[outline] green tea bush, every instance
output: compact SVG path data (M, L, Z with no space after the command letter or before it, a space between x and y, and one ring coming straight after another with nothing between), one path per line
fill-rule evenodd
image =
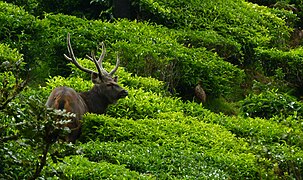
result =
M236 58L240 60L243 55L241 48L242 47L240 43L236 42L232 37L224 37L217 32L213 30L188 30L190 29L182 30L181 29L175 32L179 33L178 34L177 38L178 42L183 44L188 47L194 48L205 47L207 50L215 52L221 57L228 60L232 60Z
M16 48L16 47L21 49L22 47L23 46L19 43L21 42L28 41L32 39L37 32L39 28L37 26L37 19L33 16L28 13L23 9L17 6L15 6L11 4L0 1L0 23L2 24L0 28L0 33L1 37L0 41L3 42L9 43L12 47Z
M293 84L294 86L299 87L303 87L303 83L300 77L303 75L302 67L303 57L302 52L303 54L303 48L299 47L300 48L290 50L288 51L284 51L273 48L274 49L269 49L257 48L256 51L256 60L260 62L267 76L272 76L276 75L277 70L282 70L283 75L285 80Z
M167 116L167 119L143 119L135 121L124 119L118 119L105 116L88 115L84 118L83 135L82 139L86 142L92 139L93 141L80 145L83 152L91 161L107 161L113 163L121 163L126 165L126 167L141 173L151 173L158 178L195 178L199 177L220 179L246 177L253 177L257 174L264 177L265 173L259 171L256 162L256 157L252 154L248 152L249 148L244 140L236 137L228 131L217 125L204 123L195 118L186 117L179 114L176 116Z
M37 16L38 16L42 15L43 11L40 9L39 4L40 6L39 0L4 0L4 2L11 3L17 6L21 7L25 10L32 15Z
M264 5L267 6L272 5L278 2L280 0L249 0L249 2L252 2L260 5ZM289 0L287 0L283 2L287 2L288 1L289 3Z
M302 27L302 14L303 16L302 9L303 11L302 1L300 0L264 0L248 0L251 2L255 3L273 8L274 13L276 9L279 9L275 12L279 15L278 16L280 15L279 11L281 12L280 10L286 10L293 13L294 14L283 19L287 20L285 21L290 21L292 25L296 22L295 27ZM296 16L298 17L295 17Z
M125 67L127 71L143 76L150 76L165 81L171 89L177 89L181 91L185 88L184 92L189 92L193 93L192 90L199 80L203 80L206 91L215 96L230 92L234 86L239 86L243 79L244 73L237 67L225 61L217 55L203 48L187 48L177 42L176 38L177 34L173 31L161 26L153 26L148 23L131 22L124 20L118 21L115 23L109 23L98 21L87 21L73 17L61 15L48 15L40 22L48 27L43 36L46 39L40 39L49 47L45 50L48 56L43 58L48 62L53 62L51 66L55 68L67 63L62 54L66 53L65 47L66 43L65 37L68 31L72 32L71 39L74 50L77 57L83 58L85 54L89 53L88 49L95 49L101 41L105 42L108 52L107 57L113 65L115 63L116 55L115 51L120 52L121 63Z
M83 0L75 2L70 0L59 1L43 0L3 0L9 3L11 3L20 7L22 7L28 12L33 15L37 17L42 17L46 11L46 13L52 13L56 14L61 13L69 15L79 16L78 17L91 19L92 18L98 18L102 10L105 10L109 8L108 6L109 6L106 2L102 3L95 3L92 1L87 1Z
M19 53L17 49L11 49L9 45L0 43L0 59L1 67L5 68L3 67L6 66L11 66L9 65L15 63L16 63L21 60L23 60L23 55ZM5 63L6 64L1 64L7 61L9 64Z
M21 74L24 70L25 63L23 61L23 56L16 50L18 49L11 49L8 45L0 43L0 88L1 86L0 93L0 110L2 110L6 108L10 102L12 100L21 92L24 87L26 81L22 80L21 78Z
M144 0L135 1L136 6L140 9L140 12L145 20L150 19L154 22L173 28L181 28L198 30L201 29L209 29L214 30L226 37L232 36L238 42L244 46L245 52L250 53L248 52L253 49L247 49L258 45L263 46L280 46L288 37L291 29L286 26L285 21L273 13L270 9L240 0L210 1L212 0L202 1L203 0L195 1L164 1L160 0L156 1ZM291 12L285 11L279 13L289 18L294 18Z
M270 119L236 117L230 117L212 113L196 105L193 107L188 102L186 114L197 117L200 120L204 122L216 124L223 126L231 132L237 137L244 138L248 142L252 152L258 157L261 163L264 159L268 159L272 162L268 164L264 162L266 167L272 168L277 170L281 176L283 175L292 174L291 177L303 177L298 170L303 168L299 158L303 151L302 150L303 142L301 137L303 136L302 127L302 117L296 115L285 117L280 117L276 116ZM280 148L283 147L283 150Z
M271 160L271 164L269 164L278 176L280 177L282 176L287 179L298 179L302 178L302 172L301 170L303 166L302 163L302 157L303 153L302 149L295 146L289 146L284 144L266 145L256 145L256 144L252 146L253 151L261 156L261 157L266 158Z
M281 116L286 117L295 113L299 116L302 116L303 110L303 103L300 102L296 100L296 98L284 93L280 93L276 90L268 90L270 91L266 91L259 93L261 94L251 94L246 97L242 102L241 100L241 113L246 116L253 117L260 117L268 119L274 116Z
M82 148L87 156L92 161L107 161L116 164L122 164L131 170L136 171L142 174L150 174L158 179L194 179L198 178L203 179L228 179L228 174L219 168L212 165L213 161L212 158L204 157L204 153L196 152L191 148L188 150L177 147L169 149L165 147L153 145L149 146L145 145L134 144L130 142L104 142L92 141L83 145Z
M50 164L47 170L45 170L45 174L44 176L48 179L111 179L115 180L126 179L155 179L152 175L148 174L139 174L138 172L132 171L126 168L122 165L118 165L107 162L96 162L90 161L86 158L82 156L79 155L75 156L70 156L66 157L59 163L50 163Z
M130 88L129 90L128 88L129 94L124 100L121 99L117 105L109 107L107 111L107 115L108 114L115 117L123 117L130 118L135 120L145 118L149 118L156 117L159 113L164 112L173 112L182 111L183 107L182 106L182 101L178 98L166 97L156 93L150 92L146 92L141 89L136 89Z
M248 142L252 152L257 156L259 162L270 169L274 169L276 175L291 178L300 178L302 175L299 169L302 169L302 165L300 156L303 152L301 148L303 144L302 138L303 134L302 129L302 117L296 115L285 117L276 116L270 119L231 117L212 113L196 105L193 108L191 103L186 105L188 107L186 113L187 115L196 116L200 121L216 124L223 126L238 137L244 138L246 142ZM271 162L265 162L262 160L268 160Z
M270 120L258 118L234 117L230 117L223 115L213 113L206 110L196 105L194 108L190 108L193 104L188 104L185 106L189 107L185 113L187 115L193 116L198 118L202 121L210 123L218 124L224 127L235 134L236 136L244 138L254 143L257 142L262 144L281 143L281 144L285 143L289 145L294 145L300 148L303 144L301 137L303 134L300 123L302 122L302 118L294 116L284 117L275 117L270 119Z
M39 21L37 18L27 12L23 9L17 6L7 3L0 1L0 21L1 25L0 30L0 42L8 44L13 48L17 48L23 55L24 60L27 64L27 69L32 69L32 74L38 75L42 77L48 76L48 67L49 69L48 61L39 60L39 57L44 57L47 55L40 49L45 47L41 46L36 40L41 38L40 32L44 30L42 26L38 23Z
M83 118L83 131L77 151L92 162L100 163L105 162L126 168L141 174L148 174L156 178L195 178L199 177L215 179L239 178L244 177L250 178L263 177L269 177L273 178L278 176L289 177L301 177L297 170L303 167L300 158L303 142L301 138L303 136L300 124L300 117L287 118L285 122L280 119L273 119L268 120L256 118L232 117L216 114L204 109L202 105L192 102L183 103L180 99L164 96L162 92L156 93L152 91L159 84L152 81L152 84L146 83L133 84L128 84L129 97L119 101L116 105L110 106L106 116L89 114ZM69 78L55 77L49 80L47 88L41 88L46 92L50 92L54 87L66 85L81 91L89 89L92 85L88 75L72 66L72 73ZM54 177L62 177L69 176L66 170L67 166L63 166L55 163L53 167L57 166ZM123 83L130 83L124 79L135 78L121 68L117 73ZM80 60L81 64L89 68L93 68L93 64L86 60ZM88 169L84 168L79 171L86 177ZM105 63L105 69L111 69L112 65ZM143 81L148 81L146 77Z

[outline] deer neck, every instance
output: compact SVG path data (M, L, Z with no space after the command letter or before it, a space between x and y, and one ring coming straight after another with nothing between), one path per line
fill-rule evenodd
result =
M88 109L89 114L90 113L103 114L110 103L106 97L102 94L98 93L96 89L92 88L94 89L89 90L91 91L83 92L79 93L79 94L85 102Z

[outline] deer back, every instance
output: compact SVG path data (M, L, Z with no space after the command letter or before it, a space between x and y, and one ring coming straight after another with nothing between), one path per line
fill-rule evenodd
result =
M82 98L74 89L66 87L56 87L51 93L47 101L46 106L49 108L58 109L63 110L64 109L68 112L74 113L76 115L72 120L72 121L64 125L64 126L69 128L72 132L67 136L65 137L66 141L71 142L75 142L78 137L80 136L81 128L81 124L80 120L82 119L82 115L86 113L88 110L86 105L83 99Z

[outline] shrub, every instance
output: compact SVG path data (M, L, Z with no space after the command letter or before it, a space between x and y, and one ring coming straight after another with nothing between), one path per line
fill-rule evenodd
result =
M101 162L95 163L97 162L90 161L86 158L78 155L79 156L70 156L66 157L59 163L51 163L47 170L45 172L45 177L48 179L117 179L115 180L124 179L154 179L152 175L146 174L139 174L138 172L132 171L126 168L122 165L117 165L106 162Z
M256 157L252 154L248 153L248 146L241 138L237 138L223 128L219 126L202 122L195 118L187 117L180 115L174 116L170 115L165 120L163 115L163 117L156 119L144 119L135 121L124 119L117 119L105 116L88 115L84 118L83 135L82 139L87 142L91 139L95 140L81 145L84 154L92 161L107 161L113 163L121 163L126 165L126 167L141 173L151 173L158 178L195 178L200 177L217 179L222 178L253 177L258 174L263 177L264 173L258 171L256 167Z
M21 55L16 49L11 49L8 45L2 44L0 44L0 88L1 86L0 93L0 110L2 110L6 108L10 102L11 101L22 91L25 85L26 81L22 80L21 77L21 72L25 70L24 69L25 64L23 61L22 53Z
M11 49L9 45L4 44L0 43L0 59L1 67L8 66L10 65L8 64L1 64L3 63L7 61L7 62L11 64L16 63L21 60L23 60L23 55L19 53L17 49Z
M17 6L21 7L29 13L35 16L37 16L42 15L43 11L40 9L39 4L40 6L39 0L4 0L4 2L11 3Z
M235 178L248 177L246 178L267 177L274 178L278 176L289 177L301 177L296 169L303 168L299 158L302 153L301 147L303 143L301 139L302 135L301 126L297 126L301 121L299 117L297 119L288 117L287 122L279 121L282 119L272 119L268 120L256 118L232 117L212 113L194 102L183 102L179 99L166 96L161 93L156 93L152 91L158 84L139 83L140 90L131 86L126 88L130 89L129 97L108 108L107 116L88 114L83 119L83 132L77 152L89 159L88 163L97 162L95 169L99 168L99 163L105 162L126 168L141 174L148 174L156 178L194 178L201 177L214 179ZM79 90L84 90L90 88L91 82L87 80L90 76L72 67L74 73L68 78L56 77L48 81L48 87L41 90L50 92L52 88L61 85L67 85ZM54 173L48 171L46 172L59 177L69 176L66 166L57 163L51 167L58 167ZM125 79L134 77L120 69L117 73L123 82L129 83ZM93 67L92 62L79 60L86 67ZM85 177L89 170L81 167L80 171ZM104 63L106 69L111 69L109 63ZM146 77L143 81L149 80ZM72 159L68 162L73 163Z
M177 89L179 92L193 94L192 88L196 85L198 80L203 80L204 86L207 92L216 96L231 92L233 86L238 86L241 82L243 78L243 72L236 67L226 62L215 54L208 51L204 48L189 49L176 42L179 34L172 30L159 26L153 26L147 23L141 23L125 21L118 21L114 24L98 21L87 21L82 19L69 16L59 15L48 15L41 21L37 21L34 17L29 15L23 10L18 11L18 8L12 5L4 4L7 9L3 15L3 21L8 21L14 24L6 24L7 27L1 32L4 33L6 29L10 29L10 32L16 32L16 36L22 35L28 39L21 38L19 45L23 47L22 52L26 61L30 67L36 67L33 73L42 79L51 75L59 75L67 76L70 72L66 67L67 62L62 55L66 52L65 48L66 44L65 36L68 31L72 31L72 42L77 57L82 57L87 53L87 49L94 49L101 40L105 41L109 53L107 57L115 57L114 51L120 51L122 62L129 71L144 76L151 76L155 78L163 80L168 83L169 87L173 90ZM14 12L14 8L19 12L18 16L22 16L18 22L14 23L17 18L13 21L8 19ZM26 29L22 32L16 31L19 27L23 29L25 25ZM14 42L15 37L7 38ZM43 49L43 54L40 50Z
M185 114L191 116L196 117L205 122L210 123L218 124L226 128L238 137L242 137L253 143L268 144L276 143L283 144L293 145L299 147L301 147L303 144L301 137L303 134L300 124L303 118L297 116L281 117L276 117L269 119L254 118L240 117L230 117L223 115L213 113L206 110L199 106L187 103L189 104L184 105L187 106L187 111L185 111Z
M31 69L33 71L32 74L43 76L44 73L48 77L47 71L48 73L48 63L42 60L38 61L39 57L45 57L45 53L41 51L42 46L38 45L36 40L41 38L40 32L43 31L43 27L38 23L39 20L35 17L31 15L23 9L17 6L7 3L0 1L0 23L2 24L0 28L0 42L5 43L9 45L13 48L17 48L19 52L23 54L24 61L28 64L26 65L27 70Z
M303 103L299 102L293 97L289 95L284 93L284 94L280 93L276 90L272 90L268 91L262 92L259 94L251 94L246 97L241 103L241 111L243 115L251 117L260 117L265 118L267 119L277 115L278 116L282 115L285 117L292 115L296 112L297 112L299 116L302 116L303 110Z
M48 62L52 62L51 67L58 68L67 63L61 55L65 53L65 36L68 31L72 31L72 42L77 57L83 57L87 53L87 49L93 49L101 41L105 41L108 52L107 57L109 57L111 63L115 63L116 55L114 51L119 51L122 64L130 72L143 76L150 76L165 81L172 90L177 89L181 92L189 92L193 93L191 89L196 85L198 80L203 80L206 91L215 96L231 92L232 87L239 86L243 79L244 73L240 69L225 61L217 55L208 51L204 48L194 48L196 49L187 48L178 43L176 39L177 34L173 31L160 26L152 26L147 23L130 22L125 20L118 21L114 24L98 21L85 21L81 19L73 17L61 15L48 15L41 23L48 26L47 33L42 36L46 39L41 39L45 44L42 46L49 46L45 50L48 56L43 58ZM183 90L184 87L188 89Z
M182 28L198 30L201 29L209 29L214 30L226 37L233 36L238 42L244 46L244 50L249 53L249 51L253 49L246 49L258 45L262 46L267 45L279 46L280 45L275 43L269 44L271 42L280 42L289 36L290 28L287 27L282 19L277 17L271 10L251 3L248 3L242 0L212 1L211 0L205 1L165 1L157 0L159 1L142 0L140 1L135 1L136 7L137 5L142 15L146 20L150 19L154 22L173 28ZM285 11L280 13L284 15L284 16L291 17L292 13Z
M7 2L12 3L18 6L22 7L28 12L33 15L37 17L42 17L46 11L46 13L52 13L57 14L61 13L63 14L76 16L82 18L92 19L96 19L101 18L102 12L108 10L110 13L109 7L110 9L110 4L107 0L105 1L103 0L99 2L97 1L89 1L81 0L76 2L69 0L56 1L48 0L4 0ZM109 14L105 12L102 14L111 15Z
M236 59L241 60L243 53L241 49L241 44L237 42L231 37L224 37L217 32L218 31L210 30L191 30L185 29L187 30L181 30L181 29L177 31L178 34L177 38L178 42L184 44L184 46L194 48L205 47L207 50L218 53L218 55L226 60L232 60Z
M303 22L302 21L302 1L300 0L265 0L267 1L261 0L250 0L250 2L256 3L260 5L269 6L267 7L272 7L275 12L275 9L284 10L286 10L294 13L294 15L285 18L286 21L296 22L295 26L300 27L302 23L298 22L299 21ZM294 16L297 16L295 19ZM279 13L278 14L279 16Z
M1 37L0 41L3 42L3 41L10 44L13 48L18 48L22 49L22 44L21 46L20 42L28 41L32 39L37 32L38 28L37 27L37 21L35 17L29 14L23 9L17 6L1 1L0 4L0 22L2 25L0 28L0 33Z
M260 62L265 71L266 75L271 76L275 75L278 70L283 72L281 72L284 76L284 80L285 80L293 84L294 86L299 87L303 87L303 83L300 77L303 76L302 65L303 58L302 53L303 53L303 49L299 47L299 48L286 51L279 50L274 48L275 49L267 49L257 48L256 51L256 60Z
M60 112L55 112L46 109L44 103L42 103L40 99L32 94L25 98L22 92L26 86L27 80L23 80L20 78L20 74L24 69L25 64L23 61L22 55L15 49L14 50L3 44L0 44L0 113L0 156L1 160L0 165L0 179L18 179L22 178L35 179L39 177L42 170L46 163L47 155L51 150L53 145L56 144L57 136L65 132L66 134L66 130L56 125L70 120L71 115Z

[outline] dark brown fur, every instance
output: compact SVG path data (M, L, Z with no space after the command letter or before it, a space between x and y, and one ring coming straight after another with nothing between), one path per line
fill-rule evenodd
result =
M85 68L78 64L77 60L74 56L73 51L70 44L69 33L68 35L68 46L69 56L65 55L65 58L73 63L80 69L88 73L91 73L91 78L94 85L91 90L86 92L82 92L78 93L74 89L67 87L58 87L53 90L50 95L47 101L46 106L50 108L59 109L64 109L68 112L74 113L77 116L69 123L65 125L70 128L72 132L65 139L70 142L75 142L79 136L81 132L81 120L83 115L87 112L99 114L103 114L108 106L108 105L116 103L119 99L127 96L129 93L117 84L117 77L112 77L112 76L118 68L119 62L118 56L116 67L109 73L103 69L102 65L102 61L104 57L105 53L105 49L102 43L102 54L97 62L93 54L92 53L92 57L86 56L94 62L98 70L98 73L91 70Z
M126 97L128 94L128 92L118 85L114 79L107 78L107 83L99 80L92 80L96 82L90 91L78 93L73 89L68 87L58 87L53 90L48 99L46 105L47 107L57 109L64 109L68 112L73 112L76 116L73 120L73 122L66 124L73 132L68 136L66 140L71 142L75 142L75 140L79 137L81 130L81 124L80 119L81 121L83 115L87 112L99 114L103 114L108 106L108 105L116 103L118 99Z

